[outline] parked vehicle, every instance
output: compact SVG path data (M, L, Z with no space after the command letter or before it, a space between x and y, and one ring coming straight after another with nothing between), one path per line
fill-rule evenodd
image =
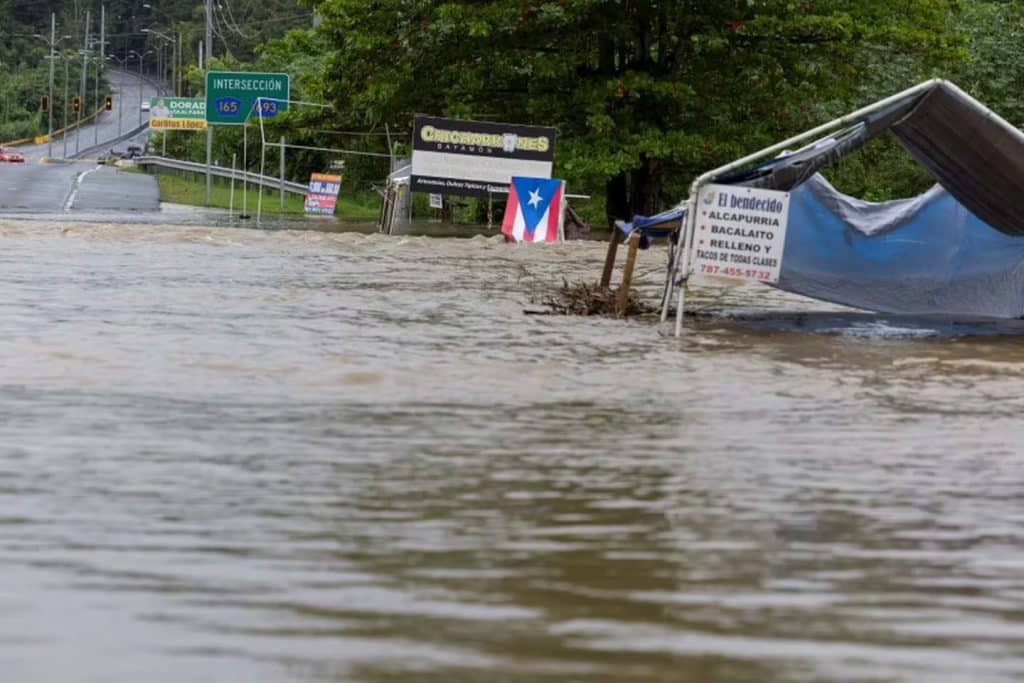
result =
M25 160L23 154L7 148L0 148L0 162L15 163L24 163Z

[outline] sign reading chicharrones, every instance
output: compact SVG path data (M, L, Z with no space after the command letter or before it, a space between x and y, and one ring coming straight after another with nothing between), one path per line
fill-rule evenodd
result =
M506 195L513 176L550 178L553 166L556 129L545 127L451 119L417 115L414 121L411 187L414 192L484 197L490 194Z
M775 283L779 280L789 213L789 193L776 191L713 184L704 186L699 194L694 235L694 274L698 276L736 279Z

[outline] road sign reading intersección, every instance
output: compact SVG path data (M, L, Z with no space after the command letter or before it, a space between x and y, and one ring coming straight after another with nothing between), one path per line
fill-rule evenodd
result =
M249 116L272 118L279 112L287 111L290 94L290 77L286 74L276 73L224 72L211 71L206 74L206 121L211 124L242 125Z

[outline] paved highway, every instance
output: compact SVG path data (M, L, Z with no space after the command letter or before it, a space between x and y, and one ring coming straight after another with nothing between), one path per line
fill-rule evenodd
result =
M58 158L75 155L77 151L85 150L98 144L107 144L144 123L149 114L141 111L141 103L157 95L157 89L149 82L130 72L113 70L108 70L107 79L113 91L114 101L113 112L101 112L95 124L84 125L80 130L69 131L66 139L56 134L52 146L52 155ZM45 143L37 145L21 145L17 149L25 155L27 163L34 163L47 156L49 145ZM54 126L59 129L63 122L55 119ZM124 149L128 142L117 144L117 149ZM143 132L138 138L144 140L147 134Z
M39 213L125 211L155 211L159 209L159 191L155 179L148 175L124 172L111 167L100 167L93 161L64 162L59 160L98 145L123 151L129 143L143 144L148 133L144 131L130 141L114 143L121 135L139 127L149 114L141 112L140 103L156 96L157 90L152 84L129 72L109 71L107 76L114 92L114 107L112 112L103 112L94 124L83 126L80 131L70 131L66 140L56 135L52 147L52 156L58 160L44 161L48 154L48 143L17 147L26 157L26 164L0 164L0 212Z

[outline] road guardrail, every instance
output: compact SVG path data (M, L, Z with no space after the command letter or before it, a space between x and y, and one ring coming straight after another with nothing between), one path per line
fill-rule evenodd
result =
M238 182L245 182L255 185L260 185L266 188L279 190L283 187L284 191L303 196L308 192L308 185L289 181L269 176L262 176L257 173L241 171L214 165L211 169L211 175L227 179L233 178ZM205 175L207 168L206 164L155 156L141 156L134 159L137 166L194 173Z

